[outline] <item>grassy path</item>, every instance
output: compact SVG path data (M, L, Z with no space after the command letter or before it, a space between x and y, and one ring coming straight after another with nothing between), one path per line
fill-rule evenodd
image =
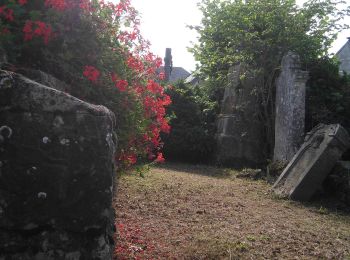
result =
M123 175L119 180L115 206L117 215L118 243L116 250L116 259L350 259L350 216L332 212L314 205L309 205L278 199L270 191L271 186L264 182L235 178L233 173L210 167L170 164L160 168L153 168L146 178L141 178L135 175Z

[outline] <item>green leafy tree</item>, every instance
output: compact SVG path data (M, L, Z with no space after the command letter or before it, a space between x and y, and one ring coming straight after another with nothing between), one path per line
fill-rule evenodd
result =
M203 13L202 26L193 27L199 34L199 43L189 49L200 63L200 71L207 79L210 84L209 92L214 93L221 92L217 90L227 85L227 75L229 67L238 63L243 63L249 66L250 72L256 75L255 92L261 105L259 118L263 121L266 128L266 139L271 153L273 147L274 105L275 80L279 73L280 62L284 54L289 51L293 51L299 54L305 66L309 66L314 60L327 55L327 51L336 37L336 32L349 26L341 24L342 17L349 12L349 7L342 10L336 9L342 1L318 0L310 0L301 7L297 6L295 0L202 0L199 6Z

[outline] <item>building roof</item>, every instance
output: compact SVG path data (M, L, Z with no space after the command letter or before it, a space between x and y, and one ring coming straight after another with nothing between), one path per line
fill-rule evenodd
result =
M344 49L349 43L350 45L350 37L348 37L348 41L339 49L335 55L338 56Z
M190 77L190 73L183 68L181 67L172 67L172 70L169 78L169 82L175 82L179 80L185 80L189 75ZM160 69L161 72L164 72L164 66L161 66Z
M336 54L336 56L339 60L340 62L339 69L340 73L343 73L345 70L345 72L350 74L350 40L348 40Z
M174 82L183 79L185 79L191 74L183 68L181 67L173 67L169 78L169 82Z

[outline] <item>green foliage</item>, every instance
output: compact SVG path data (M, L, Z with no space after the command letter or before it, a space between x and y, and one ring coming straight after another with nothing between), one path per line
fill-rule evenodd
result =
M294 0L252 0L248 1L236 0L202 0L200 8L203 13L202 26L195 28L200 35L199 43L190 49L201 64L201 72L216 80L218 86L225 82L228 68L238 62L248 63L254 69L261 69L269 72L278 66L282 56L288 51L296 51L306 62L325 55L336 35L334 30L340 28L339 19L343 12L338 12L336 6L339 1L317 0L308 1L302 8L297 7Z
M341 1L319 0L309 0L301 7L297 6L295 0L202 0L199 6L203 14L202 26L191 27L199 33L199 43L189 49L200 63L200 71L207 79L210 93L220 93L219 89L227 86L227 75L229 67L239 63L245 64L249 70L247 73L255 77L254 95L256 95L260 104L259 119L265 127L266 138L265 142L268 148L267 154L271 154L273 150L275 107L275 81L278 76L282 57L289 51L299 54L304 65L308 66L318 58L326 56L328 50L340 29L349 27L341 24L341 19L350 12L350 7L342 10L337 9L338 3L345 3ZM220 97L215 99L219 101Z
M308 130L320 123L332 124L333 123L339 123L343 126L350 132L350 79L349 75L339 75L339 63L334 59L324 58L313 63L310 69L310 77L307 88L307 99L306 128Z
M211 102L209 98L204 93L201 88L197 86L187 85L182 82L178 82L173 88L168 90L167 93L172 98L172 104L168 107L167 112L170 117L172 117L170 123L172 130L169 135L162 137L164 144L163 151L168 159L185 161L188 162L209 162L215 146L214 134L215 136L215 103Z

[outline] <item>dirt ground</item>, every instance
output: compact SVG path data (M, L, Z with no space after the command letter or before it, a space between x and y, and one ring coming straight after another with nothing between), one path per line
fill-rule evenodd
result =
M153 169L143 178L135 174L126 174L119 178L115 203L117 232L117 243L115 251L115 259L350 259L350 215L332 210L317 203L304 204L276 198L271 191L271 186L265 182L239 178L235 176L237 172L204 166L193 166L178 164L169 164Z

